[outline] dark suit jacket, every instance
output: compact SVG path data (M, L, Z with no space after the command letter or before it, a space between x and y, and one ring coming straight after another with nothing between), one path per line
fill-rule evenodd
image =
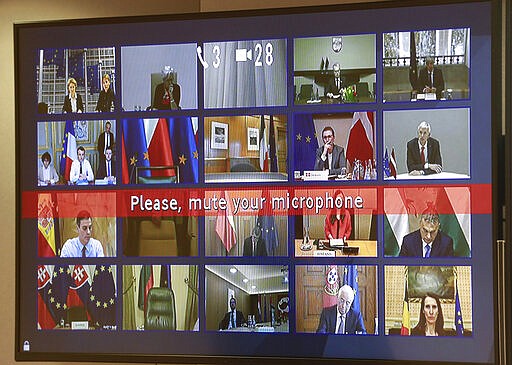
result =
M415 170L422 170L427 175L437 173L431 169L423 169L424 166L421 162L420 151L418 143L418 138L414 138L407 143L407 162L408 172ZM430 137L427 142L428 154L427 162L429 163L442 165L442 160L440 150L440 145L438 141L434 138Z
M154 96L153 104L153 108L160 110L170 110L172 105L166 105L163 103L163 99L165 92L164 83L161 83L156 86ZM172 95L178 109L180 109L180 86L177 84L173 84L173 88Z
M419 74L417 86L417 90L421 93L425 86L432 87L436 87L436 96L439 100L442 96L442 92L445 88L443 75L441 69L434 67L433 70L433 86L428 74L428 70L426 68L422 68Z
M340 91L342 87L343 88L347 86L346 79L342 76L340 77L341 81L340 89L336 86L336 82L334 76L333 77L329 79L327 86L325 89L325 95L327 95L327 93L331 93L335 95L340 95Z
M341 168L346 166L346 160L344 150L344 148L334 144L332 154L332 168L328 170L330 175L337 175L341 174ZM314 170L324 170L324 164L329 162L327 160L322 162L321 156L323 152L323 145L317 149L316 154Z
M110 112L111 108L114 104L115 95L114 94L113 90L110 86L107 93L105 92L103 88L100 92L98 101L96 107L96 111L103 112Z
M72 111L71 103L69 95L66 95L64 99L64 104L62 109L62 113L63 112L71 113ZM84 110L82 99L79 93L76 94L77 98L77 111L79 111L83 112Z
M104 160L105 158L104 154L106 139L106 131L99 135L97 145L97 149L99 154L100 160ZM112 132L108 132L110 135L109 140L110 138L110 146L112 150L113 154L115 151L115 140L114 135Z
M252 248L252 237L247 237L244 241L243 252L243 256L267 256L267 254L265 242L261 237L259 238L256 244L256 251L255 255L253 255Z
M231 319L231 311L226 313L224 317L221 321L219 325L219 329L228 329L229 323ZM241 327L246 321L244 316L242 312L238 310L236 310L236 327Z
M420 231L417 230L403 237L403 239L399 256L419 257L423 257L423 246ZM433 240L430 256L433 257L451 257L454 255L452 238L445 234L439 230L434 242Z
M336 333L337 309L337 304L323 309L320 318L319 324L316 333ZM345 334L355 334L356 332L360 332L366 335L366 331L361 313L351 308L346 314L345 323Z
M96 179L102 179L106 177L107 176L106 167L106 160L104 159L99 162L99 165L96 173L95 176ZM115 161L111 160L111 176L116 176L116 166Z

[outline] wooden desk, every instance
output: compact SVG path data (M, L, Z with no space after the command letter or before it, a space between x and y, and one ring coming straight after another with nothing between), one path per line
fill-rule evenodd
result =
M295 257L313 257L317 251L324 252L334 252L336 257L346 257L350 256L363 257L377 257L377 242L369 240L348 240L347 242L349 247L359 247L359 255L349 255L345 254L340 250L330 251L332 250L317 250L317 248L314 244L312 250L308 251L302 251L300 247L303 241L302 239L295 239ZM315 240L311 239L311 243Z

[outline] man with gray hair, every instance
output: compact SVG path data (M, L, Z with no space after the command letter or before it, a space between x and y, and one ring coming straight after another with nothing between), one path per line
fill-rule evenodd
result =
M366 331L361 313L352 308L352 304L355 296L353 288L348 285L343 285L338 292L337 304L323 309L320 318L319 324L316 332L319 333L346 334L366 334Z
M434 174L442 172L442 161L439 141L431 137L431 125L425 121L422 121L417 128L418 137L411 140L407 143L407 166L409 174L413 176Z
M427 57L425 63L425 68L421 69L419 74L417 88L418 92L429 93L436 93L436 97L438 100L442 98L445 86L444 81L443 74L440 68L434 67L434 59L431 57Z
M433 257L451 257L454 255L453 242L452 238L440 231L440 222L438 212L432 207L428 207L421 215L419 221L419 229L404 236L403 239L400 251L399 256L418 257L428 258Z

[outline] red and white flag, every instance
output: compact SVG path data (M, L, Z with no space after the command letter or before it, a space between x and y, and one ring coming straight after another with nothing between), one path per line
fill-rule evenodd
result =
M217 216L215 230L226 250L228 253L236 244L236 234L232 208L230 199L229 199L227 191L226 192L222 191L221 198L225 198L228 202L226 210L219 210Z
M347 161L352 165L356 159L361 161L374 160L374 116L373 112L354 112L352 124L350 129L347 143L346 154Z
M397 174L397 166L396 162L395 153L394 147L393 147L391 152L390 161L390 176L394 177L396 180Z
M268 147L266 142L265 133L265 120L264 115L261 116L260 133L260 139L259 143L260 151L260 165L261 171L265 172L269 172Z

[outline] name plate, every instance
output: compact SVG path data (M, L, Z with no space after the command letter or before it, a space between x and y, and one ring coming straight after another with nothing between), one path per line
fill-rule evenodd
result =
M425 96L425 100L437 100L437 98L436 93L426 93Z
M71 329L74 330L87 330L89 329L89 325L88 321L72 321L71 324Z
M335 251L325 250L316 250L318 251L314 251L313 256L316 257L335 257Z
M319 171L321 170L306 170L308 171L304 171L304 175L303 179L306 181L327 181L329 176L329 171L327 170Z

